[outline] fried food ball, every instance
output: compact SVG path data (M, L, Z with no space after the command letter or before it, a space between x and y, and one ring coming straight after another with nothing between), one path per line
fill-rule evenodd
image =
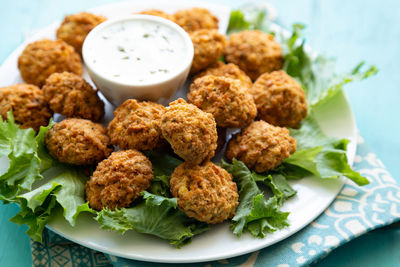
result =
M245 163L247 167L253 169L257 172L264 172L273 169L282 163L285 158L287 158L296 151L296 140L289 135L288 129L271 125L264 121L255 121L232 138L228 144L226 152L226 156L230 161L234 158Z
M165 12L161 10L155 9L147 9L149 10L144 10L138 13L139 14L149 15L161 17L169 20L175 22L174 20L174 16Z
M150 185L153 175L152 165L149 159L140 152L136 150L125 150L112 153L111 156L99 163L96 169L90 179L86 184L86 197L89 202L90 207L99 210L106 208L113 210L117 208L129 207L132 202L139 197L141 192L147 189Z
M67 71L74 73L80 76L82 75L83 71L81 60L79 55L75 51L73 47L61 40L56 40L56 41L45 39L28 44L18 59L18 65L21 75L25 82L36 85L40 87L44 84L46 79L53 73Z
M250 92L253 96L258 110L258 118L277 126L282 126L294 128L298 127L302 119L306 117L307 113L307 105L305 93L301 86L291 77L285 72L285 71L282 70L269 73L266 73L259 77L250 90Z
M249 77L253 80L255 80L263 73L281 69L283 64L283 54L281 46L275 41L273 36L262 32L258 30L247 30L230 35L225 52L225 58L227 62L236 64L241 69L246 72Z
M100 16L85 12L75 14L69 15L64 18L64 20L57 30L56 34L58 39L60 39L64 41L73 47L77 53L82 54L82 46L85 39L88 33L99 24L107 20L104 16Z
M97 94L97 90L93 89L92 86L81 77L73 73L67 72L61 73L54 73L48 77L42 89L45 99L49 104L50 107L54 112L59 113L67 117L81 118L96 121L101 120L104 114L104 104Z
M188 101L204 111L212 114L214 117L218 127L237 128L243 127L251 123L257 115L257 110L252 95L249 93L247 88L243 87L239 80L218 76L208 75L197 79L192 83L188 97Z
M221 34L216 30L210 30L204 29L189 33L194 46L194 55L192 64L190 72L195 73L200 71L210 66L216 62L223 54L224 49L226 45L226 40L225 36Z
M208 75L221 76L229 78L236 79L240 80L243 86L249 88L252 86L252 82L250 78L247 76L245 72L240 69L237 65L231 63L227 64L224 63L220 61L217 61L214 65L208 68L195 76L195 79Z
M204 8L192 8L190 9L184 9L180 10L174 14L174 19L177 24L183 28L187 32L200 30L201 29L218 29L218 23L219 21L217 17L213 15L210 11Z
M109 156L113 149L105 129L101 124L97 124L91 121L83 119L70 118L55 124L45 135L45 143L50 154L55 158L61 162L76 165L89 165L97 163Z
M15 122L20 125L21 128L32 128L37 132L41 126L47 126L53 114L44 98L41 90L36 85L22 84L18 84L0 88L0 114L4 120L7 118L7 112L12 110Z
M227 219L232 218L235 214L236 209L238 205L238 192L236 184L233 180L232 175L222 168L209 161L202 165L192 166L187 163L183 163L176 168L172 174L170 182L171 190L172 195L177 198L179 208L188 216L207 223L212 224L220 223Z
M217 133L215 120L212 114L204 112L193 105L186 103L186 101L182 99L178 99L178 100L171 102L165 113L162 117L161 128L163 136L171 145L175 153L191 164L199 164L202 162L212 158L217 147Z
M150 150L162 146L166 143L162 136L160 127L162 115L165 113L166 108L158 103L144 101L140 102L134 99L128 99L114 111L114 119L108 124L108 135L110 136L112 144L117 145L123 149Z

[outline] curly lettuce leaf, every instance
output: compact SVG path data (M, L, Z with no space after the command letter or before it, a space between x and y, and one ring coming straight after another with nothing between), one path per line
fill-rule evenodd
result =
M369 66L366 70L362 70L365 64L364 62L359 63L355 68L348 73L340 75L336 75L334 71L334 60L326 58L322 56L312 56L305 46L305 39L302 38L302 30L306 27L301 24L293 24L292 35L288 38L282 37L283 40L282 45L285 52L284 57L284 64L283 69L291 76L297 79L301 84L306 93L307 100L310 111L332 99L337 93L342 92L343 86L353 81L360 81L376 74L378 71L375 66Z
M170 176L176 167L182 163L183 161L169 154L156 151L146 151L145 153L152 163L154 175L151 185L148 191L153 194L163 196L169 198L171 197L169 184Z
M254 180L258 183L260 182L270 188L274 196L276 197L277 203L280 206L287 200L295 195L296 195L296 191L291 187L286 178L286 177L280 174L273 174L269 175L253 173L252 175L253 175Z
M284 161L283 165L276 170L288 178L301 178L309 174L313 174L324 179L335 179L344 176L350 179L359 185L365 185L369 183L368 179L362 176L357 172L352 169L348 163L346 151L348 140L328 137L322 132L318 123L311 113L303 122L299 129L290 129L291 134L297 141L297 151Z
M255 7L257 8L245 10L234 10L231 12L227 32L229 34L245 30L251 30L260 29L264 27L264 23L268 21L265 19L267 14L266 15L267 10L264 8Z
M153 151L146 151L145 154L150 160L152 163L154 174L154 176L161 176L163 175L170 176L173 172L176 167L183 163L183 161L174 156L171 155L165 152Z
M132 229L140 233L149 234L168 240L172 246L180 247L190 242L194 236L208 230L208 225L194 220L188 217L177 208L177 200L174 198L167 198L146 192L143 192L144 201L131 208L125 208L112 211L105 209L99 212L96 219L103 229L115 230L123 233Z
M0 198L5 202L10 202L19 194L24 191L30 190L34 181L44 178L41 173L58 163L47 153L43 139L45 134L52 125L51 124L47 127L41 127L37 136L33 129L22 129L15 123L13 115L10 110L6 122L0 117L0 156L8 156L8 170L0 175Z
M271 178L264 178L259 174L253 173L247 168L243 162L233 159L232 164L229 164L222 160L221 166L232 174L239 188L239 205L233 218L231 223L231 227L235 235L240 236L243 232L248 231L254 236L264 238L268 232L270 233L289 225L287 218L290 213L279 211L278 196L273 196L266 200L263 192L257 184L257 181L264 181ZM277 185L275 189L279 189Z
M85 177L77 171L69 169L55 177L55 178L41 186L31 191L16 197L15 202L20 203L20 210L11 220L11 221L20 225L25 224L29 227L27 233L33 240L40 242L42 241L42 233L46 224L52 215L56 207L61 207L63 210L63 217L74 227L78 215L82 212L94 212L88 205L84 199L85 181Z

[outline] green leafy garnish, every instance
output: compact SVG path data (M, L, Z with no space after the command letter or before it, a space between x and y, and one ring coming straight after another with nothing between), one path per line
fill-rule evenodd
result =
M61 207L63 210L63 217L69 222L71 226L74 226L78 215L82 212L94 212L84 200L85 182L86 178L77 171L69 169L57 176L47 183L27 193L17 196L14 201L20 204L20 210L11 220L11 221L20 225L25 223L29 228L27 233L33 240L41 242L42 240L42 234L44 227L53 213L56 207Z
M169 185L170 176L176 167L182 163L181 160L169 154L156 151L146 151L145 153L152 163L153 171L154 173L154 177L148 190L150 193L166 197L171 197Z
M313 115L312 113L303 121L300 129L291 129L291 134L297 141L297 151L283 162L285 163L278 170L289 178L302 178L308 172L324 179L335 179L343 176L347 177L359 185L365 185L369 183L368 179L362 176L351 168L348 162L346 154L346 149L348 142L346 139L341 139L330 137L328 137L323 133Z
M189 218L177 208L177 200L174 198L167 198L155 195L147 192L143 192L143 201L131 208L124 208L113 211L106 209L99 212L96 218L102 228L118 231L122 233L132 229L140 233L151 234L167 240L173 245L178 248L190 242L194 236L208 230L208 225Z
M376 74L378 70L375 66L371 66L362 72L362 69L365 64L364 62L360 63L350 72L343 75L336 75L334 72L334 61L321 56L312 56L305 46L305 41L302 37L302 30L306 27L301 24L293 24L292 34L289 38L281 37L283 41L282 45L285 52L283 69L291 76L297 79L301 84L305 90L308 104L311 111L318 106L322 105L334 97L338 93L342 91L344 85L353 81L360 81Z
M37 136L33 129L20 129L15 122L11 111L7 113L7 122L0 117L0 156L8 156L9 165L7 171L1 174L0 179L0 199L4 202L12 201L17 195L24 191L30 190L34 181L44 178L41 173L58 163L45 151L43 138L45 133L51 126L51 124L47 127L41 127Z
M240 236L243 232L248 231L254 236L263 238L267 234L275 231L289 225L287 219L289 213L280 211L278 197L282 200L283 196L294 195L292 188L288 189L293 192L289 194L282 192L280 186L276 186L274 189L281 192L281 196L273 196L266 200L264 193L257 184L257 180L263 182L268 178L264 178L260 175L250 171L243 162L233 159L232 165L222 161L221 166L233 175L235 181L238 185L239 191L239 205L236 211L236 215L232 218L231 226L234 234ZM286 182L285 186L291 187Z

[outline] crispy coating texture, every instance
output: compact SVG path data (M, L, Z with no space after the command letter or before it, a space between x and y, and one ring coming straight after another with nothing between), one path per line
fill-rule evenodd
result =
M174 17L174 16L165 12L161 10L155 9L146 9L148 10L144 10L138 13L139 14L149 15L161 17L169 20L175 22Z
M246 87L243 87L239 80L218 76L208 75L197 79L192 83L188 97L188 101L204 111L212 114L216 121L218 127L237 128L243 127L251 123L257 115L257 110L252 96Z
M302 119L306 117L307 113L307 105L305 93L299 84L291 77L282 70L264 74L257 79L250 91L254 98L258 111L258 118L266 121L274 125L294 128L298 127Z
M207 75L221 76L229 78L236 79L240 80L243 86L249 88L252 86L252 82L245 72L240 69L237 65L231 63L227 64L224 63L220 61L217 61L214 65L208 68L195 76L195 79L200 78Z
M222 168L209 161L199 166L192 166L186 163L181 164L176 168L171 176L170 184L172 195L178 199L178 207L188 216L207 223L212 224L220 223L234 216L238 203L238 193L236 184L233 180L232 175Z
M53 114L44 98L41 90L37 86L26 84L18 84L0 88L0 114L4 120L7 118L7 112L12 110L15 122L20 125L21 128L32 128L37 132L41 126L47 126Z
M144 101L140 102L134 99L128 99L114 111L114 119L108 124L108 135L110 136L112 144L117 145L123 149L150 150L162 146L166 143L162 136L160 127L162 115L165 113L166 108L158 103Z
M255 80L263 73L281 69L283 64L283 54L281 46L276 42L274 40L273 36L257 30L249 30L231 34L225 50L225 58L227 62L236 64L241 69L246 72L249 77L253 80Z
M88 33L95 27L102 22L106 21L106 17L100 16L85 12L75 14L69 15L65 17L62 23L57 30L56 34L58 39L60 39L64 41L73 47L77 53L82 54L82 46L85 39Z
M75 51L73 47L61 40L56 40L56 41L45 39L28 44L18 59L18 65L21 75L25 82L36 85L40 87L45 83L45 81L52 73L68 71L81 76L83 72L83 70L80 56Z
M80 118L95 121L101 120L104 114L104 104L97 94L97 91L87 82L81 77L73 73L67 72L55 73L49 76L46 80L46 82L42 89L45 99L49 104L50 108L56 113L59 113L67 117L74 118Z
M211 30L203 29L198 31L190 32L189 34L192 40L194 47L194 56L190 72L192 73L196 73L210 66L216 62L223 54L226 44L226 40L225 36L221 34L216 30Z
M246 166L258 172L264 172L273 169L282 163L285 158L287 158L296 151L296 140L289 135L288 129L274 126L264 121L255 121L232 138L228 144L226 152L226 156L230 161L234 158L244 162Z
M99 163L95 171L90 179L86 184L86 197L91 207L97 210L100 210L106 208L113 210L117 208L129 207L132 202L139 197L141 192L147 189L150 185L153 175L152 165L149 159L140 152L136 150L126 150L112 153L110 157Z
M178 99L170 104L162 118L161 128L163 136L171 145L175 153L191 164L199 164L204 161L211 159L214 155L217 145L217 133L215 120L212 114L204 112L195 106L187 103L182 99Z
M204 8L192 8L190 9L184 9L180 10L174 14L174 19L177 24L183 28L186 32L196 31L202 29L218 29L218 23L219 21L217 17L213 15L210 11Z
M76 165L88 165L95 164L101 161L105 158L109 156L113 149L104 127L100 124L93 123L92 121L81 119L72 118L70 119L66 119L54 125L51 129L47 131L45 138L45 143L50 154L55 158L61 162Z

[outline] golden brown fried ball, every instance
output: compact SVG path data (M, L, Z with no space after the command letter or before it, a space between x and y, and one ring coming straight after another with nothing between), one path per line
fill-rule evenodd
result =
M192 83L188 97L188 101L206 112L211 113L214 117L218 127L237 128L243 127L251 123L257 115L257 110L252 96L246 87L243 87L239 80L218 76L208 75L197 79Z
M106 21L106 17L100 16L85 12L75 14L69 15L64 18L64 20L57 30L56 34L58 39L60 39L64 41L73 47L77 53L82 54L82 46L85 39L88 33L99 24Z
M225 58L227 62L236 64L241 69L246 72L251 79L255 80L263 73L281 69L283 64L283 54L281 46L275 41L273 36L257 30L249 30L231 34L225 50Z
M89 165L97 163L109 156L113 149L104 127L100 124L93 123L92 121L81 119L72 118L70 119L66 119L54 125L51 129L47 131L45 138L45 143L50 154L55 158L61 162L76 165Z
M195 76L195 79L198 78L208 75L221 76L234 79L237 79L241 81L242 85L248 88L252 87L252 82L250 78L247 76L245 72L240 69L237 65L231 63L227 64L224 63L220 61L217 61L214 65L208 68L204 71L200 73Z
M113 210L117 208L129 207L132 202L139 197L141 192L147 189L150 185L153 176L152 163L142 153L136 150L126 150L112 153L110 157L99 163L95 171L90 179L86 184L86 198L92 208L99 210L106 208Z
M17 84L10 86L0 88L0 114L4 120L7 118L7 112L12 110L15 122L20 125L21 128L32 128L37 132L41 126L47 126L53 114L44 98L41 90L37 86L26 84Z
M97 90L93 89L92 86L81 77L73 73L67 72L55 73L49 76L46 80L46 82L42 89L45 99L48 102L50 107L54 112L59 113L67 117L80 118L95 121L101 120L104 114L104 104L97 94Z
M217 146L217 133L215 120L212 114L204 112L193 105L186 103L186 101L182 99L178 99L170 104L162 118L161 128L163 136L171 145L175 153L181 157L186 161L193 164L198 164L213 157Z
M179 208L188 216L207 223L212 224L220 223L227 219L232 218L235 214L236 209L238 205L238 193L236 183L232 181L233 179L232 175L222 168L209 161L199 166L194 166L184 163L178 166L171 175L170 185L172 195L177 198Z
M174 19L177 24L183 28L186 32L194 31L202 29L218 29L218 18L215 16L208 10L204 8L192 8L190 9L184 9L180 10L174 14Z
M305 93L300 85L291 77L282 70L269 73L266 73L259 77L250 90L250 92L253 96L258 110L258 118L259 118L277 126L282 126L294 128L298 127L302 119L306 117L307 113L307 105Z
M161 10L155 9L147 9L149 10L144 10L138 13L139 14L149 15L161 17L169 20L175 22L174 20L174 16L165 12Z
M216 30L210 30L204 29L188 33L190 34L194 47L194 55L192 64L190 72L195 73L200 71L210 66L216 62L223 54L224 49L226 45L226 40L225 36L221 34Z
M264 121L255 121L231 139L226 150L226 156L230 161L234 158L245 163L247 167L253 169L257 172L264 172L273 169L282 163L284 159L288 157L296 151L296 140L289 135L288 129L271 125Z
M25 82L36 85L40 87L44 84L46 79L53 73L67 71L72 72L80 76L82 75L83 71L81 60L79 55L75 51L73 47L61 40L56 40L56 41L45 39L28 44L18 59L18 65L21 75Z
M158 103L144 101L140 102L134 99L128 99L114 111L114 118L108 126L108 135L110 136L112 144L117 145L121 148L124 149L150 150L163 145L166 143L162 136L160 127L162 115L165 113L166 108Z

